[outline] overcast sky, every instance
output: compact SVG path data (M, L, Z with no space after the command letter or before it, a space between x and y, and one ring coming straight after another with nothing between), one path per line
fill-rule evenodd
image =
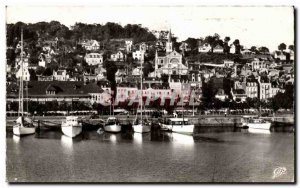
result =
M249 48L253 45L260 46L266 46L271 50L275 50L280 43L283 42L289 45L294 43L294 16L292 7L194 7L190 6L182 7L167 7L125 6L104 6L88 7L80 6L74 7L70 6L50 7L41 6L29 7L24 7L8 6L6 18L7 23L15 23L19 21L27 23L33 23L41 21L50 21L55 20L60 22L69 27L76 22L105 24L107 22L114 22L119 23L124 26L129 23L134 24L142 24L143 27L147 27L151 30L166 30L171 29L174 34L180 41L184 40L188 37L196 37L194 38L204 37L211 34L218 33L222 39L226 36L230 36L232 43L234 39L239 39L241 44Z

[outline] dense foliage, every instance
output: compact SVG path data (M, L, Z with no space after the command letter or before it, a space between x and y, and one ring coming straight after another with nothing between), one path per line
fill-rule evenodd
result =
M20 22L13 24L7 24L7 46L16 46L20 38L21 29L23 29L24 37L24 41L28 41L28 44L37 42L39 38L48 40L56 38L66 40L73 44L75 44L78 40L83 39L94 39L100 41L105 41L114 38L133 38L135 43L145 41L154 41L156 40L155 36L146 29L139 25L133 24L134 25L128 24L123 27L118 24L109 22L104 25L98 24L91 24L77 23L69 29L69 28L59 22L55 21L48 22L40 22L32 24L27 24Z

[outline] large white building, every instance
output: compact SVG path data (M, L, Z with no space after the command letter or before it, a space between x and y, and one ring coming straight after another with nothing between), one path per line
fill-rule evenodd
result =
M103 63L103 55L99 53L90 53L86 54L84 58L88 65L102 65Z
M171 40L171 33L170 31L168 41L166 45L166 53L156 51L155 60L155 70L153 74L150 74L150 76L157 77L161 77L162 74L171 75L187 75L188 73L188 67L183 64L182 61L182 55L173 49L173 44Z
M23 74L23 78L24 81L30 81L30 75L29 71L28 66L23 66L23 71L24 72L22 73L22 71L21 66L19 69L16 74L17 79L18 78L21 78L22 76L22 74Z
M132 56L134 60L143 61L144 61L144 51L139 51L141 50L137 51L136 51L132 53Z
M68 81L69 79L69 75L68 75L66 70L56 70L58 71L53 70L53 79L59 81Z

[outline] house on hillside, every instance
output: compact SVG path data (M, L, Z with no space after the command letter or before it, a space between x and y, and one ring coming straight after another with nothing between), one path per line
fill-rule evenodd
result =
M132 58L137 61L144 61L145 52L143 51L139 51L141 50L132 52Z
M125 39L126 52L129 53L132 51L133 41L133 39L131 38L127 38L129 39Z
M211 47L210 44L206 43L205 43L201 45L199 45L198 50L198 52L206 53L210 51L211 51Z
M275 59L278 59L282 61L286 61L287 59L287 53L283 51L275 51L274 56Z
M85 40L79 43L83 46L81 47L83 47L87 50L92 51L99 50L100 48L100 43L98 41L94 40Z
M179 47L180 50L183 51L191 51L191 49L188 44L189 43L184 42L183 41Z
M87 53L84 58L88 65L102 65L103 63L103 54L97 53Z
M62 81L68 81L70 76L68 75L66 70L59 70L57 71L53 70L53 80Z
M118 52L111 54L110 59L113 61L125 61L125 57L126 57L124 53L122 51L118 51Z
M23 67L28 67L29 63L30 54L28 52L26 55L26 52L24 52L23 57ZM21 56L17 56L15 60L17 66L21 67Z
M30 81L30 75L28 66L23 66L23 73L21 67L19 69L16 74L16 78L21 78L23 74L23 80L26 81Z
M247 101L246 100L247 96L245 92L245 90L241 89L232 90L231 88L231 94L233 98L233 100L237 102L238 103Z
M216 53L223 53L224 52L224 48L220 45L218 43L218 45L214 47L213 52Z

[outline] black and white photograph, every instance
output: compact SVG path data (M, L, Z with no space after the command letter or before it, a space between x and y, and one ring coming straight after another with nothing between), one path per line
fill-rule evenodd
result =
M297 9L293 6L180 6L112 5L108 6L74 5L15 5L6 5L5 12L5 57L5 74L4 78L5 106L5 156L6 180L9 184L32 183L200 183L283 183L296 184L296 134L295 105L296 93L295 44L296 29L295 23Z

